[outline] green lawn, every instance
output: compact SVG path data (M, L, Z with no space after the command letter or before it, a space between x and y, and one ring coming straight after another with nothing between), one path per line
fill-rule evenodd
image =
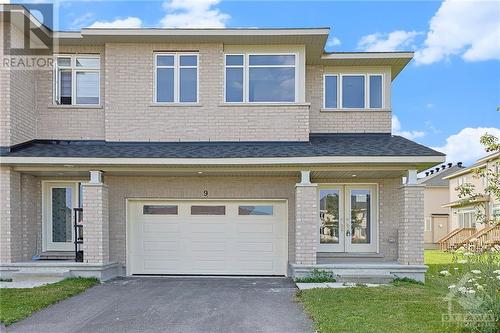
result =
M70 278L56 283L33 288L13 289L0 289L0 321L6 325L10 324L25 318L32 314L33 312L38 311L52 304L78 294L100 282L96 279L82 278Z
M447 303L444 298L448 292L450 281L446 278L439 276L438 272L451 266L452 255L435 251L425 251L425 257L426 263L429 267L426 277L425 285L408 282L396 282L392 285L374 288L360 287L344 289L315 289L299 292L298 297L303 303L306 311L313 319L319 333L345 332L461 332L457 327L442 326L442 315L447 313Z

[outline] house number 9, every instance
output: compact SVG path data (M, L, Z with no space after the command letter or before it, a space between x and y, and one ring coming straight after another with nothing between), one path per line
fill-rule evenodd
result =
M207 197L209 193L208 190L204 190L203 192L203 196L206 197Z

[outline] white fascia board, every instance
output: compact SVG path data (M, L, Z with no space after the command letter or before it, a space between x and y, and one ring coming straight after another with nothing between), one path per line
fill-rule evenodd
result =
M226 29L222 28L206 29L144 29L140 28L136 29L114 29L110 28L106 29L100 28L85 28L81 30L81 35L96 36L178 36L273 36L280 35L284 36L303 35L329 35L329 28L294 29Z
M409 164L428 163L439 163L444 162L445 156L339 156L335 157L325 156L319 156L317 157L295 157L291 158L285 157L253 158L92 158L70 157L4 157L0 158L0 164L33 165L49 165L60 164L83 165L298 165L327 164L357 164L361 163L390 164L405 163Z
M344 60L367 59L384 59L405 58L412 59L415 53L412 52L355 52L351 53L336 53L326 54L322 55L321 59Z

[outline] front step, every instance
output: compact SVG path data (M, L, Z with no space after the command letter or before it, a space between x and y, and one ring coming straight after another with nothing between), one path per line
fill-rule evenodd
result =
M337 282L346 283L369 284L389 284L395 279L394 275L387 273L360 273L351 272L339 274L336 278Z
M41 260L75 260L75 253L72 251L45 251L47 252L43 252L37 257Z
M51 283L60 281L66 278L71 276L70 271L54 272L44 272L33 270L34 271L26 270L15 272L11 274L12 280L15 282L40 281L46 282L47 283Z

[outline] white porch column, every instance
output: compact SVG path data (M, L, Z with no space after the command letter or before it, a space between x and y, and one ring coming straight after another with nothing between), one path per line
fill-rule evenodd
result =
M83 240L84 262L91 263L99 263L103 264L109 262L109 223L108 200L108 186L102 182L102 171L90 171L90 182L82 184L83 190Z
M423 246L424 242L424 185L406 184L401 187L400 194L400 215L398 233L398 261L403 264L424 264L424 250Z
M316 264L317 241L318 207L317 198L317 184L310 183L310 171L301 171L301 182L296 184L295 207L295 264L308 265L312 265Z
M0 263L10 263L22 260L22 234L21 211L21 194L20 173L13 170L9 167L0 166Z

